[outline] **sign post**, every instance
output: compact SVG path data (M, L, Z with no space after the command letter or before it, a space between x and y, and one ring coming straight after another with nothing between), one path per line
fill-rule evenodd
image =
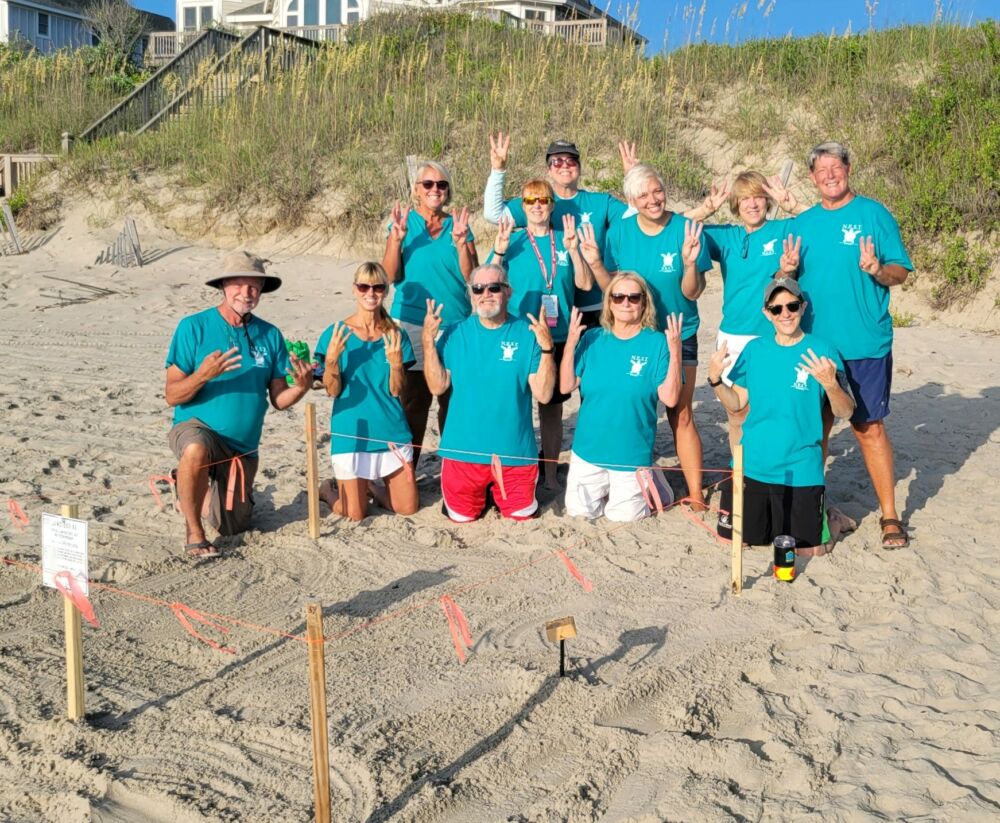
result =
M734 451L734 470L732 478L732 508L731 517L732 523L731 546L731 586L733 594L738 595L742 592L743 582L742 557L743 535L743 508L744 486L743 451L742 445L736 445Z

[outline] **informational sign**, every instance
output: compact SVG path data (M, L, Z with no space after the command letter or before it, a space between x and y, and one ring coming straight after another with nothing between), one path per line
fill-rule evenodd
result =
M41 535L43 584L53 588L57 588L54 581L55 575L62 571L69 572L76 580L84 596L89 596L88 549L88 525L87 521L43 513L41 517Z

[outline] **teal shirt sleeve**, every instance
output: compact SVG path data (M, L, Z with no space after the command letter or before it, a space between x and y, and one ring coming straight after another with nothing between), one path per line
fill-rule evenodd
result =
M406 330L400 328L399 330L401 337L401 345L404 367L408 367L414 364L416 360L410 337Z
M752 340L743 349L729 373L728 378L732 383L745 389L747 384L747 373L749 369L749 361L752 354Z
M604 265L609 274L619 270L618 258L620 258L621 244L621 228L623 224L620 219L613 223L609 229L604 249Z
M195 363L196 355L196 346L192 326L192 322L189 317L185 317L179 323L172 338L165 363L165 367L175 366L187 375L192 374L197 368L199 364Z
M506 202L506 208L510 215L514 223L515 227L527 227L527 221L521 198L516 198Z
M882 204L878 203L876 213L876 224L878 232L875 238L876 249L881 265L900 265L908 271L913 271L913 265L905 248L897 221L888 210Z
M629 208L627 204L612 195L608 195L608 222L609 226L618 220L623 218Z

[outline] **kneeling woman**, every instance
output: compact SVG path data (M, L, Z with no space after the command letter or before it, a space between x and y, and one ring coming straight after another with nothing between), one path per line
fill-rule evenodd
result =
M835 417L848 418L854 411L854 402L847 390L842 361L836 351L820 338L805 334L799 326L806 304L797 281L780 276L770 281L764 289L763 311L775 330L773 335L759 337L748 342L729 372L730 387L720 379L729 362L726 342L713 354L708 367L709 383L728 412L736 414L750 404L750 410L742 428L745 474L743 541L751 545L766 545L779 535L794 536L797 548L816 547L821 543L824 511L823 406L828 402ZM721 507L730 511L732 498L731 483L722 494ZM720 525L720 534L728 538L732 531Z
M657 400L672 408L677 405L681 391L681 332L684 316L667 315L665 333L656 332L656 312L650 290L643 278L631 271L616 274L605 290L599 326L585 333L580 311L573 309L564 356L560 368L560 391L567 394L580 387L581 400L567 481L566 510L569 515L596 518L603 514L611 521L633 521L650 514L636 470L651 465L657 420Z
M399 397L406 378L406 368L416 361L408 335L393 322L383 305L388 283L386 272L378 263L370 262L361 265L354 274L353 288L357 310L343 321L327 327L316 345L316 361L323 363L322 380L328 395L334 398L331 420L331 450L333 470L338 486L337 493L328 485L321 494L335 512L356 521L366 517L369 493L384 507L399 514L412 515L417 509L419 500L413 470L411 435ZM384 490L377 481L384 481Z

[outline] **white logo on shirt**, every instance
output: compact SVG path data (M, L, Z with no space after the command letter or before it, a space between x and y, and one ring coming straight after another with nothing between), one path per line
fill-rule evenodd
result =
M797 390L804 391L808 390L807 382L809 377L809 373L806 367L802 366L795 367L796 377L795 383L791 387Z
M517 342L504 341L500 344L502 352L502 361L506 362L510 362L514 360L514 355L519 345Z
M776 239L773 239L762 245L762 249L761 256L774 256L776 253L775 249Z
M843 236L842 244L847 245L855 245L855 241L857 237L861 232L863 227L859 224L854 224L852 225L844 224L841 229Z
M556 250L557 260L557 264L562 266L568 265L568 251L562 251Z
M650 358L634 355L630 357L631 368L628 374L633 377L639 377Z
M662 261L661 272L674 272L674 261L676 257L676 253L661 253Z
M581 212L580 219L581 224L587 224L591 223L591 218L592 212Z

